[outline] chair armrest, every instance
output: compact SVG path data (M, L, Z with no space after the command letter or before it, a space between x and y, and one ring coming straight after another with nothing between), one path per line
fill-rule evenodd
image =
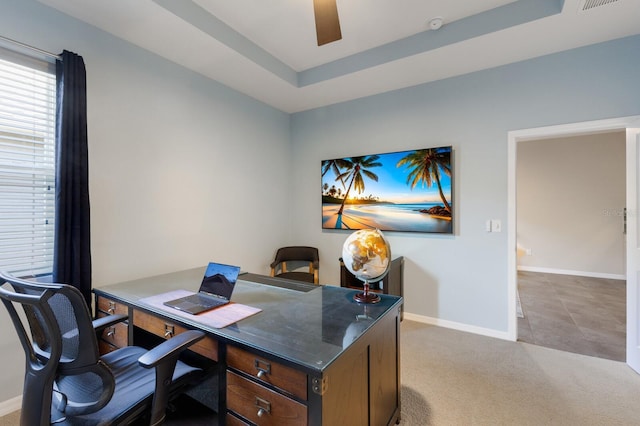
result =
M189 330L163 342L140 357L138 361L140 365L146 368L154 367L168 358L175 357L188 347L205 337L205 332L194 330Z
M93 327L96 332L99 332L110 326L123 321L127 319L129 315L121 314L115 314L109 315L104 317L98 318L92 321Z
M172 378L180 354L188 347L203 338L206 335L201 331L189 330L165 341L141 356L138 360L139 364L145 368L150 368L155 366L155 372L156 380L151 412L150 425L158 425L162 423L165 417L166 406L169 398L169 389L172 382Z

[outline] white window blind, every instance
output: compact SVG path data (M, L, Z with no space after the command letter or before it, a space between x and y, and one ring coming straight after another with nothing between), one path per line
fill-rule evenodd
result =
M48 274L52 273L54 232L55 200L55 132L56 78L50 63L28 60L16 60L0 50L0 269L22 277Z

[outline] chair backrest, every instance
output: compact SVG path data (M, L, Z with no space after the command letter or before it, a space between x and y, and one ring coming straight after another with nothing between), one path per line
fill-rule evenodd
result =
M318 284L319 260L319 253L317 248L306 246L286 246L278 249L274 260L271 265L271 276L275 276L300 280ZM295 272L288 270L287 262L303 262L308 263L308 272Z
M23 393L22 416L29 416L25 424L49 424L52 398L59 411L72 415L94 412L106 405L113 393L115 382L110 370L100 362L99 350L90 312L80 291L70 285L42 283L18 279L0 271L0 280L4 285L0 287L0 297L8 311L26 355L26 367ZM25 315L21 316L15 308L22 305ZM10 284L13 291L5 284Z

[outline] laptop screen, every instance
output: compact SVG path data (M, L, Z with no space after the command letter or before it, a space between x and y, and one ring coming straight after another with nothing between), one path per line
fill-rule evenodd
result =
M220 264L211 262L207 266L203 280L200 287L200 291L219 296L228 299L230 299L232 293L240 271L240 267L231 265Z

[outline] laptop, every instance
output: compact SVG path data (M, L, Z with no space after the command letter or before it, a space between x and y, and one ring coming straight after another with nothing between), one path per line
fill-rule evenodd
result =
M229 303L233 291L241 268L237 266L215 263L211 262L207 266L204 277L200 286L198 293L184 297L165 302L164 305L195 315Z

